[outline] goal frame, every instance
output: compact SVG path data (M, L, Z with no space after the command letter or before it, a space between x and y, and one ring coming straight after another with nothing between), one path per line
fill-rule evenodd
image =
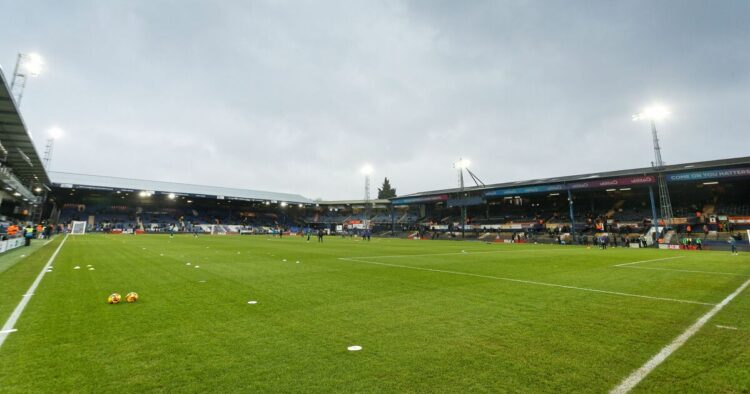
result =
M87 223L84 221L72 221L71 224L71 229L70 234L73 235L83 235L86 233L86 229Z

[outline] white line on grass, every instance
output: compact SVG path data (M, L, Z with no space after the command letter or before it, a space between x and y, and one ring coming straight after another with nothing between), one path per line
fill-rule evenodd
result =
M16 323L35 291L45 274L49 266L51 266L62 247L67 239L68 235L66 234L62 241L55 251L51 256L26 293L3 326L0 330L0 348L1 348L9 333L13 332L15 323Z
M524 249L520 250L505 250L483 251L469 251L455 252L439 253L419 254L397 255L368 256L351 257L354 258L360 259L379 258L396 258L419 257L437 256L460 255L488 254L495 253L509 253L532 252L540 252L551 251L553 250L541 249ZM554 250L555 254L561 250ZM573 249L569 249L570 251L575 250Z
M454 271L411 266L378 262L362 260L355 258L339 258L339 260L349 261L377 265L433 272L476 277L519 283L576 290L622 296L674 302L712 306L716 304L687 300L659 297L619 292L598 289L573 286L534 281L477 274Z
M715 327L723 329L734 330L738 330L738 328L737 327L729 326L719 325L715 325Z
M670 268L650 267L626 266L621 266L617 268L639 269L652 270L671 271L691 273L709 274L716 275L741 276L739 277L750 277L750 275L734 273L724 272L710 271L694 270L674 269Z
M637 385L652 371L678 349L691 337L696 333L715 315L720 311L739 294L750 285L750 278L740 286L731 294L705 314L697 320L681 334L677 337L668 345L663 348L654 356L638 369L633 372L620 383L620 384L610 391L611 394L621 394L629 392Z
M672 257L668 257L655 259L638 261L614 265L614 267L620 267L627 266L644 263L660 261L676 259L683 258L687 256L674 256Z

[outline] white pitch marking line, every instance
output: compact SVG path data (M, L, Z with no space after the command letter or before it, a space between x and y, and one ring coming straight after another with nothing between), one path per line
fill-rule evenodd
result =
M352 257L353 258L361 259L378 258L397 258L418 257L437 256L460 255L486 254L497 253L509 253L532 252L545 252L550 250L542 249L524 249L522 250L505 250L483 251L468 251L440 253L421 254L399 255L370 256ZM554 250L554 252L559 252L559 250ZM568 249L572 251L577 249Z
M7 330L4 330L0 331L0 334L7 334L12 333L17 331L17 329L11 329Z
M711 306L715 306L717 304L696 301L668 298L643 295L619 292L597 289L557 284L527 280L476 274L454 271L427 268L410 266L369 261L360 260L352 258L338 258L341 260L357 262L378 265L434 272L476 277L499 280L518 283L570 289L584 291L623 296L648 299L673 302Z
M55 251L51 256L26 293L3 326L0 330L0 349L8 335L6 331L14 329L15 324L24 310L34 292L44 276L48 267L51 266L68 237L67 233Z
M674 271L679 272L696 273L707 274L720 275L737 276L746 277L750 277L750 275L734 273L712 271L692 270L677 269L654 267L648 267L626 266L621 266L617 268L641 269L650 270Z
M685 256L675 256L671 257L668 257L655 259L638 261L634 262L619 264L613 266L615 267L620 267L632 265L645 263L652 262L668 260L677 259L687 257Z
M628 392L641 382L646 376L678 349L690 338L702 328L709 320L726 306L730 302L750 285L750 278L740 286L731 294L719 303L714 306L711 310L702 316L669 344L662 349L642 366L633 372L627 377L617 386L610 391L610 394L623 394Z
M715 325L715 327L723 329L734 330L738 330L738 328L736 327L720 325Z

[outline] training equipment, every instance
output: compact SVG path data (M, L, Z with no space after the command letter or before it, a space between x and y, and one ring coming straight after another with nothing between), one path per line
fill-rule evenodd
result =
M70 235L81 235L85 234L86 228L86 222L82 221L73 221L72 223Z
M109 304L115 304L119 303L121 299L121 295L118 293L113 293L108 297L107 302Z
M137 293L133 292L129 292L126 296L126 298L125 298L128 303L133 303L137 301L139 296L138 295Z
M357 351L362 350L362 347L358 345L348 346L347 350L352 351Z

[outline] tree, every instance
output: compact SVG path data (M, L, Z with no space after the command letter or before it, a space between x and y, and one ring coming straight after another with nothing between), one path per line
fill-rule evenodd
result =
M392 188L389 181L387 177L384 180L382 188L378 188L378 199L386 199L396 197L396 189Z

